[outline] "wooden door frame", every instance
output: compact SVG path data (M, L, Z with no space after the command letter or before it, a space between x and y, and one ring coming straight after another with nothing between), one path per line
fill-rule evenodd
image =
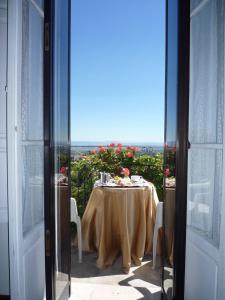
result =
M8 161L8 206L9 228L9 247L10 281L10 298L14 300L23 298L25 293L24 288L24 277L22 256L23 252L23 241L22 218L22 197L20 188L21 186L21 179L20 172L22 163L20 154L21 126L19 118L20 113L21 93L21 71L22 65L21 61L22 41L22 0L8 0L8 46L7 69L7 84L8 88L7 95L7 139Z

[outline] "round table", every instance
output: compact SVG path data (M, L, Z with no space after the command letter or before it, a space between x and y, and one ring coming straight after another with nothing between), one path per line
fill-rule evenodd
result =
M116 187L98 187L94 188L91 194L82 219L83 251L98 251L97 267L104 268L113 264L114 260L121 254L122 255L123 267L124 272L129 272L132 260L135 265L140 265L144 254L152 251L153 234L156 214L156 206L158 202L158 197L154 185L149 182L148 186L140 187L130 187L124 188Z

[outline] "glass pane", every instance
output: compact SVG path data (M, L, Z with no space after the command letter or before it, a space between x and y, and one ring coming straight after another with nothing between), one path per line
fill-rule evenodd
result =
M44 0L34 0L32 0L36 2L35 3L40 7L38 8L44 9Z
M43 165L43 145L39 146L24 146L23 149L23 182L22 180L23 186L23 193L22 191L23 199L23 232L25 233L29 231L37 224L44 220L44 195L43 174L44 170Z
M42 140L43 136L43 65L43 18L35 7L29 1L23 0L23 30L22 37L23 41L22 46L22 91L21 89L22 97L22 105L21 109L22 113L22 130L23 140Z
M70 259L70 195L69 172L70 153L69 136L69 68L69 54L68 50L69 44L69 30L68 1L61 1L57 0L55 3L55 28L54 61L55 59L54 70L54 137L55 173L55 224L56 256L55 254L56 259L55 263L56 267L56 299L59 299L64 292L68 290L69 275L70 271L69 265Z
M191 29L190 76L190 102L189 107L190 111L189 126L189 139L191 143L223 143L223 81L218 79L223 78L223 70L224 66L222 57L224 50L223 36L220 32L221 27L220 18L218 18L218 10L217 1L207 1L203 8L196 13L191 19Z
M191 147L188 152L187 220L186 241L185 280L185 299L203 299L210 300L214 298L224 298L219 295L219 281L215 280L220 272L220 229L222 194L223 174L223 157L224 147L223 143L224 95L224 0L212 0L204 1L190 0L191 7L196 9L191 13L190 42L190 49L191 53L190 62L190 82L189 115L189 139L191 143Z
M175 176L176 162L176 151L177 129L177 84L178 50L178 1L168 1L167 46L167 54L166 95L166 132L164 150L164 224L164 229L165 233L164 248L163 278L163 287L167 297L166 299L172 299L173 295L173 251L174 229L175 198L176 196L176 180Z
M192 13L194 9L195 9L205 1L206 0L191 0L190 3L191 1L190 7L191 5L191 11Z
M208 149L193 149L189 151L188 194L188 206L187 225L192 227L200 233L205 235L215 243L219 244L220 207L222 192L222 150Z
M177 54L178 56L177 49L178 45L177 44L177 19L175 16L177 12L177 1L170 1L170 5L168 7L168 35L167 40L168 38L167 53L167 79L166 77L167 82L166 99L167 100L166 107L166 146L173 147L176 145L176 135L177 127L176 129L177 121L177 86L175 83L177 80Z
M23 0L23 12L22 35L22 66L21 113L22 132L23 144L22 150L23 160L22 178L23 180L23 232L25 233L31 230L35 225L43 220L43 208L44 204L43 183L43 134L43 17L40 13L30 1Z

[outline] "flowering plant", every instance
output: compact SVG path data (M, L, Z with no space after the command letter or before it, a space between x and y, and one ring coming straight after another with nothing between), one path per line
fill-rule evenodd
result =
M170 175L170 171L169 167L166 167L164 170L164 176L167 177Z
M156 153L152 155L145 154L143 155L138 147L129 146L127 147L121 144L116 144L112 143L106 147L100 146L87 154L83 155L81 159L71 162L71 176L72 194L77 200L79 213L82 215L84 211L86 203L88 200L93 188L94 183L98 180L101 172L106 172L111 174L111 176L119 182L121 179L125 186L130 175L139 175L151 182L156 186L159 198L162 199L163 195L163 173L165 169L163 169L163 155L160 153ZM173 174L173 170L171 169L171 165L168 165L170 173L170 175ZM63 168L61 171L65 171ZM122 176L126 178L121 178ZM166 174L168 174L167 170Z
M59 170L60 175L61 174L65 174L67 170L68 169L64 166L61 166Z
M130 170L127 168L122 168L121 173L123 175L126 177L128 177L130 174Z

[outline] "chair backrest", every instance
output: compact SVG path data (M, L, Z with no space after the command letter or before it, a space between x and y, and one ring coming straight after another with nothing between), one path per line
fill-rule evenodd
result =
M75 222L75 223L77 222L77 218L79 217L78 213L76 200L74 198L70 198L71 202L71 222Z
M157 224L158 224L162 226L163 224L163 203L164 202L160 201L157 203L156 212L156 220Z

